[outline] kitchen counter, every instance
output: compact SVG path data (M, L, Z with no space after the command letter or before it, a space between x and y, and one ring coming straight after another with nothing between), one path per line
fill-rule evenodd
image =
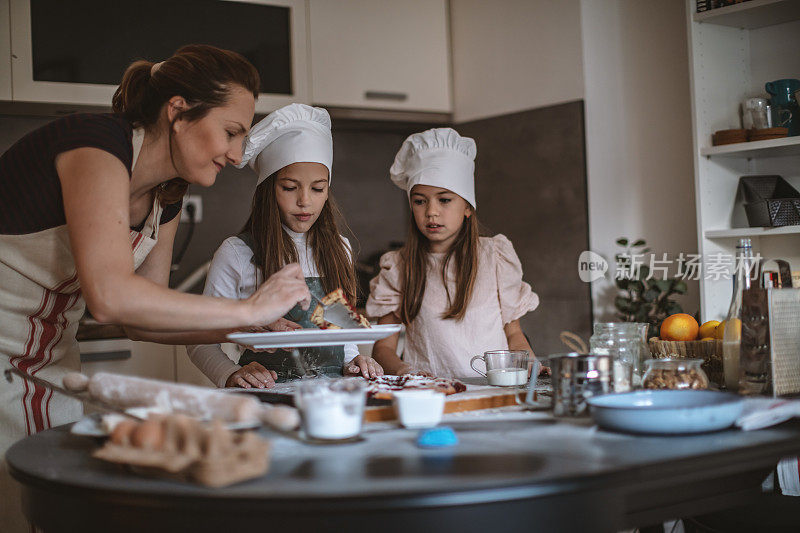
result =
M468 531L502 526L503 532L536 529L566 531L615 531L679 516L709 512L742 503L760 494L760 483L781 456L800 454L800 422L793 421L771 429L752 432L733 430L696 436L644 437L599 431L588 421L556 421L547 413L505 408L480 413L447 415L447 423L456 431L461 443L451 449L423 450L414 445L417 432L382 423L368 425L362 442L343 445L315 446L261 431L274 442L270 470L264 477L221 489L210 489L173 481L141 477L122 468L89 457L98 442L69 434L67 425L26 438L12 446L6 457L13 475L24 487L25 514L46 531L148 531L208 531L289 528L293 531L339 531L359 529L397 531L423 527L444 531Z

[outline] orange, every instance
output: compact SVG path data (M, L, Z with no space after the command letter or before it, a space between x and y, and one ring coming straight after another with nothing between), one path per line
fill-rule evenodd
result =
M699 329L697 321L690 315L683 313L678 313L668 317L662 322L660 330L660 336L662 340L675 341L691 341L696 340Z
M699 339L704 340L707 338L714 338L715 334L715 329L721 323L715 320L711 320L702 324L699 329L698 336Z

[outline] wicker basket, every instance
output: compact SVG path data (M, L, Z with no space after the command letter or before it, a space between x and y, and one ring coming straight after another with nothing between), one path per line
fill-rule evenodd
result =
M665 341L654 337L649 340L649 345L651 353L654 358L673 358L700 359L704 361L701 366L708 376L709 380L720 386L724 381L722 359L722 340L688 341Z

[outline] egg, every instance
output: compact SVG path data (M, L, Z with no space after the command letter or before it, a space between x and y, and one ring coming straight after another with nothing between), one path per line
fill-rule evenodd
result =
M164 430L160 421L150 420L146 420L138 425L131 435L130 440L132 445L139 448L159 450L163 447L164 441Z
M110 438L112 443L119 445L126 445L129 441L132 433L136 428L138 424L133 420L123 420L117 423L113 429Z

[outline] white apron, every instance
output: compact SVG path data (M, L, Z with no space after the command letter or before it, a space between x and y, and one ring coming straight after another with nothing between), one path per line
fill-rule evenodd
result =
M85 310L66 224L35 233L23 235L0 235L0 367L0 371L11 366L59 385L65 373L80 370L80 355L76 334L79 321ZM82 405L76 400L67 398L14 376L12 384L0 377L0 457L17 440L46 429L77 420L82 416ZM0 523L4 533L30 531L28 524L21 512L18 485L10 478L4 459L0 464ZM161 210L156 194L152 209L141 232L130 230L135 269L139 268L157 242ZM144 135L143 130L133 130L133 166L138 158Z

